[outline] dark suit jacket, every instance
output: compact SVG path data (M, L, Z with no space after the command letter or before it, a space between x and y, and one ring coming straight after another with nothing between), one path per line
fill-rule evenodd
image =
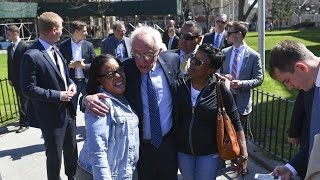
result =
M12 45L10 45L7 49L7 57L8 73L8 77L9 81L11 81L16 90L21 91L20 86L20 67L23 55L25 53L29 46L26 42L22 41L20 41L17 46L14 52L13 59L11 53Z
M215 31L212 32L204 35L204 38L202 43L206 43L211 44L213 45L215 40ZM225 32L224 35L223 35L221 40L220 47L218 48L222 49L226 47L230 46L227 42L227 36Z
M292 114L290 126L288 130L288 137L295 138L301 138L301 145L303 146L306 141L307 143L309 136L309 122L311 118L312 103L314 91L314 88L313 88L306 92L302 90L300 90L295 102L294 107Z
M173 38L172 45L171 44L171 49L178 49L179 47L179 38L176 34ZM169 40L171 38L167 38L166 41L162 42L165 43L166 47L169 48L168 46Z
M60 101L60 91L65 91L64 82L61 76L59 71L42 45L38 40L37 42L32 45L23 56L23 60L21 66L21 89L25 96L29 98L29 101L27 111L27 116L30 121L30 126L34 127L38 127L42 129L52 129L61 127L66 120L67 114L69 112L71 116L75 116L75 110L73 107L71 102L64 102ZM64 62L63 67L66 73L67 87L74 82L69 78L68 70L65 61L65 60L58 50L58 54Z
M110 54L116 57L115 51L116 47L116 44L114 36L109 36L109 37L103 40L102 43L101 50L101 54ZM130 38L126 37L124 37L124 42L126 50L127 56L129 58L133 57L132 56L131 54L132 46L131 48Z
M87 78L88 80L89 71L91 64L92 61L96 56L93 45L92 43L85 40L83 40L81 46L82 58L84 59L85 67L83 70L86 79ZM59 50L63 56L66 60L67 64L69 64L71 60L73 60L71 44L71 38L70 38L61 43ZM74 81L75 75L75 70L73 69L69 69L70 76Z
M305 143L304 144L300 149L298 153L293 157L291 161L289 161L289 164L293 166L301 177L304 177L306 173L308 164L309 154L309 135L310 123L312 111L312 107L314 92L314 88L313 88L309 90L310 91L300 93L297 99L298 103L295 104L294 111L292 116L296 116L296 113L303 111L304 113L305 118L307 121L307 135L303 136L308 139L304 139ZM291 122L291 126L293 123L296 124L300 124L296 121L301 121L305 119L298 119L292 118L293 122ZM301 125L300 127L292 127L294 128L298 128L302 129ZM295 107L298 106L300 107ZM299 112L294 112L297 111Z
M133 59L129 59L125 61L124 60L124 64L127 82L126 87L125 96L128 101L129 101L130 105L134 108L137 113L140 120L144 119L143 118L143 109L141 93L141 74L136 65ZM180 64L179 60L179 56L175 53L174 53L166 51L161 53L158 59L158 61L164 72L167 78L166 79L168 83L169 86L171 87L175 81L180 75L181 73L179 64ZM143 132L143 123L139 123L140 132ZM173 94L173 89L171 89L171 94Z

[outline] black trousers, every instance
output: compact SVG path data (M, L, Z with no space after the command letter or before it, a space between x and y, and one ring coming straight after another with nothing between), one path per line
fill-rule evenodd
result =
M47 172L47 176L48 180L60 180L60 174L62 154L63 153L65 169L65 173L70 179L75 176L77 167L78 155L76 137L76 123L75 119L68 116L64 124L61 128L58 128L47 130L42 129L42 132L45 143L47 161L46 159Z
M19 112L19 126L21 127L25 127L29 126L29 122L28 122L26 114L27 110L27 104L28 102L26 97L16 88L15 89L18 104Z
M138 179L141 180L177 180L177 173L178 167L177 156L177 152L173 135L169 132L168 134L163 137L163 141L158 149L153 146L150 141L141 140L140 147L140 151L138 165Z

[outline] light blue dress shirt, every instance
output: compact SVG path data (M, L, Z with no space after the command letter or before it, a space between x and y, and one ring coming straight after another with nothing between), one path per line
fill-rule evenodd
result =
M159 63L157 62L155 66L149 73L152 83L155 89L156 89L159 108L160 118L162 133L163 136L169 132L172 126L172 99L170 89L168 84L167 79L163 70ZM147 74L142 74L141 77L141 93L143 108L143 139L151 139L150 118L149 113L149 109L147 91Z

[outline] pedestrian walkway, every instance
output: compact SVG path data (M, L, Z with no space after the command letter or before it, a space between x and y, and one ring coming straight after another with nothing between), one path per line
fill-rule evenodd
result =
M4 128L0 129L0 180L46 180L46 165L45 148L43 144L43 140L41 136L41 131L38 129L30 128L26 131L22 133L16 134L15 131L19 127L12 125ZM85 128L84 124L83 113L79 112L77 120L77 134L78 150L80 151L82 148L85 136ZM268 171L260 166L260 165L251 160L249 162L249 170L250 174L245 178L250 180L254 179L254 173L268 173ZM233 179L234 173L230 172L228 168L221 171L221 175L216 179L220 180ZM68 180L64 173L64 167L62 162L61 175L62 180ZM179 176L179 180L183 180L180 174Z

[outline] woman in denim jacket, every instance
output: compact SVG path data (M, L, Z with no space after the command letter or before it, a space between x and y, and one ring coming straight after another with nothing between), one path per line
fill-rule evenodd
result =
M109 96L109 98L103 100L110 109L110 113L103 117L96 116L88 112L85 112L86 138L82 149L80 153L77 172L77 180L89 180L93 179L97 180L104 179L121 180L132 179L138 158L139 154L139 141L138 118L129 105L123 95L126 83L125 75L121 62L110 55L101 55L94 59L90 68L90 74L88 82L88 94L93 94L102 92Z

